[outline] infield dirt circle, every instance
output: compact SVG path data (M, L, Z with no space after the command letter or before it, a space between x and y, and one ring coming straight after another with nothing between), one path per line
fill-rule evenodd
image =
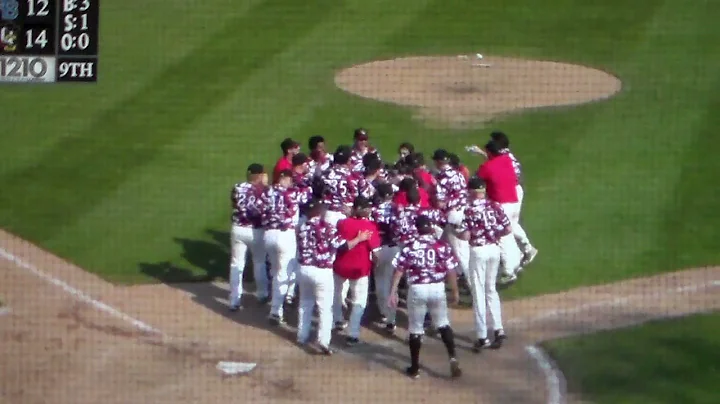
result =
M497 116L528 109L547 107L576 105L608 98L619 92L622 86L618 78L604 71L578 65L557 62L490 56L479 59L474 55L453 56L424 56L375 61L350 67L339 71L334 80L339 88L362 97L417 108L416 117L431 125L458 127L477 126Z

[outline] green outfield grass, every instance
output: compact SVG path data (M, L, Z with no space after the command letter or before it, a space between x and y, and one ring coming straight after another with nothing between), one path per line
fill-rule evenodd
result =
M720 391L717 387L717 382L720 378L720 339L716 338L720 330L720 311L680 319L659 321L632 328L598 333L590 336L575 337L546 343L545 347L555 359L567 380L568 392L588 401L600 404L640 403L667 404L687 403L710 404L720 402Z
M3 121L0 154L0 226L113 281L127 283L166 279L204 279L226 273L229 188L251 161L272 164L279 154L279 141L289 136L305 141L312 134L324 134L332 146L349 142L355 126L370 128L373 141L389 158L398 142L410 139L427 152L439 146L462 152L461 146L485 140L489 129L457 131L425 128L411 119L412 111L351 96L333 87L333 72L353 64L397 55L481 53L560 60L594 66L617 74L625 84L624 92L610 101L577 107L533 112L494 123L511 135L514 149L525 165L527 181L523 222L541 252L536 263L506 296L529 295L685 267L720 262L720 250L713 241L720 219L715 208L720 200L715 174L720 171L717 157L720 97L720 53L715 51L720 35L714 19L720 12L720 2L690 2L678 0L606 1L553 0L547 3L518 0L489 4L472 0L398 0L391 2L341 0L172 1L106 0L101 11L101 74L98 85L11 86L0 92Z

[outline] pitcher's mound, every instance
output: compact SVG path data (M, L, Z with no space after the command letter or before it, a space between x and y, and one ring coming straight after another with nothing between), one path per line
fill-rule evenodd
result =
M477 126L499 115L530 108L574 105L607 98L621 91L621 81L614 76L599 70L577 65L555 62L490 56L479 59L474 56L412 57L370 62L345 69L339 72L335 78L336 85L345 91L367 98L418 108L417 118L429 124L456 127Z

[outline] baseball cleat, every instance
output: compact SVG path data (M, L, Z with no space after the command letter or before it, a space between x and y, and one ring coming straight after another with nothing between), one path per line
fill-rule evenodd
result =
M273 326L279 326L282 322L282 320L280 316L273 314L271 314L268 318L269 324Z
M382 314L378 322L381 323L387 323L387 317L383 315Z
M319 347L320 351L323 355L330 356L334 354L334 350L328 346L322 345L320 343Z
M292 296L287 296L285 299L285 303L290 306L294 306L296 302L296 299Z
M524 252L522 263L521 262L521 267L524 267L530 264L536 257L538 253L537 249L531 246L528 250Z
M243 308L241 305L242 304L236 303L238 304L234 304L229 307L229 311L234 312L235 312Z
M491 341L487 338L482 338L484 339L479 339L474 343L473 347L473 351L476 353L480 353L483 349L488 349L491 345Z
M419 378L420 374L419 369L413 368L412 366L407 368L406 369L406 375L412 379L416 379Z
M335 322L335 325L333 329L334 331L338 331L338 332L346 329L348 325L347 322L341 321L337 321L339 322Z
M517 276L514 274L504 274L498 279L497 283L502 286L509 285L513 283L517 280Z
M507 336L504 331L505 330L499 329L501 330L496 330L494 334L494 340L491 345L491 348L495 349L499 349L507 338Z
M386 332L390 335L394 335L394 334L396 330L396 324L392 323L388 323L385 327Z
M347 337L346 340L346 345L349 347L353 347L359 344L359 339L355 337Z
M452 378L456 378L461 377L462 373L462 371L457 360L458 359L452 358L450 361L450 370L451 376Z

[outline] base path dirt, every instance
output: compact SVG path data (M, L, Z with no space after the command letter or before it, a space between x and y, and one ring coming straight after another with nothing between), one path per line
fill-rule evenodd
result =
M335 83L339 88L362 97L417 108L416 118L430 125L448 125L452 127L465 127L479 125L497 116L532 108L575 105L608 98L620 91L622 86L618 78L603 71L583 66L565 63L490 56L479 59L475 56L425 56L376 61L350 67L337 73Z
M652 319L720 309L720 268L703 268L514 301L504 304L504 315L510 339L503 349L476 355L469 351L473 337L471 312L453 309L452 320L458 335L459 355L465 374L461 380L450 381L443 345L435 338L426 338L422 356L425 377L420 383L409 380L401 373L408 363L404 314L400 316L399 335L391 339L370 322L363 330L364 345L343 349L334 357L312 355L295 346L293 327L270 328L266 324L267 307L258 307L251 297L246 300L246 310L231 314L226 310L227 284L211 283L117 287L7 233L0 232L0 295L9 311L0 318L0 403L107 403L264 402L339 402L344 401L413 402L480 402L547 403L546 376L525 348L541 340L639 323ZM214 366L224 360L258 363L257 368L245 376L223 376ZM341 346L342 339L335 337L334 342Z

